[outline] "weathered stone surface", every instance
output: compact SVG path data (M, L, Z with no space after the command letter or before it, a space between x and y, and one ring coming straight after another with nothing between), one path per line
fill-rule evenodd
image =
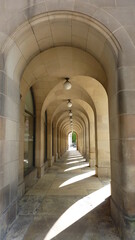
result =
M12 239L22 240L23 239L27 240L50 239L54 238L57 239L73 239L76 237L78 240L92 238L92 239L119 240L118 235L113 225L110 215L109 202L108 197L106 200L101 196L101 203L91 211L89 210L89 206L94 206L93 198L93 194L100 190L109 184L110 180L106 179L99 180L95 175L95 171L87 167L83 168L85 162L79 162L80 158L76 157L76 152L72 152L66 154L63 158L55 163L53 167L49 169L47 173L33 187L19 202L19 217L7 236L7 240ZM66 171L68 165L68 168L70 163L70 166L80 167L80 170ZM52 237L47 236L48 233L52 235ZM60 220L60 225L57 225ZM40 194L42 190L43 194ZM71 223L73 219L73 225Z
M134 102L135 96L134 92L135 88L134 74L135 64L135 0L129 0L53 0L13 0L0 0L0 97L0 200L0 211L3 215L2 223L3 227L2 239L7 229L7 225L16 218L7 216L16 198L18 185L22 184L22 195L24 190L23 161L24 147L24 114L25 96L31 85L34 91L36 110L36 159L35 164L38 171L38 178L44 174L44 151L45 145L44 136L45 112L47 108L49 129L48 136L48 165L52 165L53 155L61 157L68 147L67 134L71 131L66 103L67 99L72 99L74 116L74 130L78 135L77 149L85 156L94 148L94 162L92 157L92 164L100 168L99 175L107 176L110 170L109 131L110 126L112 173L112 195L122 211L130 213L131 217L134 213L133 203L135 194L134 177L135 166L134 161L134 147L135 133L134 124L135 106ZM52 185L45 186L43 191L39 188L32 189L26 194L44 197L48 194L56 196L55 190L61 182L56 178ZM120 220L119 226L123 239L134 239L134 223L130 228L122 219L121 213L117 213ZM63 90L63 81L66 76L71 77L72 89L68 93ZM57 193L62 197L72 192L67 185L64 190L59 189ZM77 183L73 190L78 189L78 194L86 194L87 190ZM57 166L50 172L56 176L56 172L62 173L63 169ZM85 172L85 168L73 170L72 174L81 174ZM55 124L55 144L52 135L52 119ZM82 238L95 238L87 234ZM40 57L45 49L45 58ZM108 120L108 108L110 113ZM93 190L97 187L95 183ZM90 191L88 183L88 191Z

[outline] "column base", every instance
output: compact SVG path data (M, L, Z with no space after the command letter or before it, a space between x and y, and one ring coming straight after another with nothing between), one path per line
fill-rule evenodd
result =
M95 168L96 159L96 155L94 150L93 152L91 149L90 156L90 167L94 167Z
M40 178L44 175L44 167L45 169L44 163L42 166L38 167L37 168L37 177Z
M110 178L111 176L111 171L110 167L103 166L101 167L96 165L95 167L96 171L96 175L100 178Z
M54 161L54 157L53 155L51 159L48 159L48 166L51 167L53 165Z
M95 166L95 159L89 159L89 161L90 167L94 168Z
M129 216L125 216L122 211L118 208L116 204L111 197L111 214L115 224L118 230L119 234L121 238L121 239L126 240L134 240L135 238L135 216L133 217Z
M58 153L56 153L55 156L54 160L55 159L54 161L56 162L58 159Z
M32 171L27 175L26 175L24 179L25 187L25 191L28 191L37 181L37 171L38 173L37 168L34 168L33 171Z
M90 157L89 154L85 154L86 161L89 162L90 161Z
M25 191L25 185L24 181L18 185L18 187L17 198L19 199L24 195Z
M11 203L4 213L0 216L0 239L2 240L2 239L4 240L6 235L8 231L11 227L15 220L17 216L17 201L13 201L15 202Z
M48 161L45 161L44 166L44 171L46 172L49 166L48 163Z

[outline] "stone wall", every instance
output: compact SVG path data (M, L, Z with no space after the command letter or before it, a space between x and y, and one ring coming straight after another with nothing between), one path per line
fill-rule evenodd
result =
M134 173L135 169L134 159L135 151L134 145L135 141L135 129L134 125L135 119L135 106L134 102L135 96L135 83L134 79L135 67L135 32L134 28L135 24L135 0L106 0L102 1L90 0L86 1L80 0L65 1L51 0L21 1L23 0L0 0L0 65L0 170L0 227L0 238L3 238L8 228L13 222L16 217L17 185L21 183L22 173L18 165L19 161L19 102L20 96L19 87L22 74L25 68L31 60L42 51L57 46L66 45L87 50L91 54L103 65L107 78L106 84L102 83L108 92L109 102L110 135L111 149L112 199L112 215L115 222L118 226L122 239L129 240L134 239L135 193ZM59 21L55 22L52 15L53 39L48 35L42 39L35 38L37 30L35 26L34 38L33 35L31 18L35 17L40 14L52 12L54 11L66 11L71 12L72 17L75 13L79 13L85 18L93 24L96 20L100 25L96 25L96 30L91 29L90 35L86 35L87 29L86 27L82 38L82 31L79 32L80 24L70 21L66 15L67 24L65 34L63 34L64 28L63 22ZM20 35L18 34L15 42L15 32L22 23L23 25L24 34ZM71 41L69 25L76 26ZM29 89L28 78L24 82L26 88L21 89L24 92ZM84 144L83 139L80 145L80 152L85 153ZM34 83L32 74L30 77L31 83ZM38 37L42 35L42 31L37 33ZM86 47L87 39L91 40ZM57 26L60 31L55 31ZM6 46L4 45L7 40L9 40ZM104 36L100 33L104 31ZM71 42L68 44L67 39ZM40 44L36 44L38 40ZM79 137L82 138L82 133ZM112 48L112 42L114 43Z

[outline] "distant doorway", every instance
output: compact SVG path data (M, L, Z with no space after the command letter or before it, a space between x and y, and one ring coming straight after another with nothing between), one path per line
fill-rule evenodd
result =
M77 148L77 137L75 132L70 132L68 135L68 150L76 150Z

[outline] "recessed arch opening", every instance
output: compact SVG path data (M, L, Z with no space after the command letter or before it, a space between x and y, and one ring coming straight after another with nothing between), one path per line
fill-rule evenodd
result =
M68 136L68 149L69 151L73 150L77 150L77 135L75 131L73 131L69 133Z
M57 85L60 81L61 76L65 75L70 74L70 76L79 75L85 72L86 76L90 76L97 79L104 86L107 91L110 91L110 87L109 86L112 81L107 82L107 78L109 74L108 70L105 72L104 70L109 69L107 65L108 64L103 56L104 50L110 57L114 66L117 64L117 60L119 48L119 45L115 38L110 34L108 30L104 28L101 24L88 18L82 18L81 14L75 14L71 17L69 12L62 12L58 13L52 13L52 17L56 16L57 22L57 26L66 19L69 24L74 21L75 24L82 24L79 26L85 26L95 37L98 31L98 36L102 36L102 41L98 42L101 51L99 57L99 52L92 52L94 42L87 41L87 47L85 44L85 48L77 46L78 49L75 50L74 58L72 62L76 62L75 58L79 59L79 48L81 48L82 53L80 59L82 58L83 64L79 61L77 71L76 70L76 66L70 67L70 64L67 68L72 70L67 73L67 70L63 68L63 65L67 66L70 62L73 46L70 50L69 58L65 59L64 58L61 50L59 54L57 50L63 47L54 48L55 53L54 57L50 55L48 48L41 50L47 50L40 54L43 56L38 55L33 59L25 70L23 74L21 83L20 87L22 99L22 102L24 97L30 86L34 86L38 88L38 83L45 81L42 79L46 79L46 83L50 87L52 87L47 83L51 82ZM20 46L23 58L27 58L27 64L32 58L32 52L30 58L25 52L25 48L21 48L21 43L18 38L18 33L20 35L26 31L27 28L28 34L32 34L26 22L12 37L13 40L10 47L13 45L16 51L19 51L16 49ZM48 17L44 14L32 19L30 24L32 29L36 35L37 26L40 26L48 21ZM111 95L113 95L115 90L115 85L112 89L112 83L111 86L111 93L108 98L111 99ZM56 43L58 39L54 38L56 41L55 43L53 41L53 46L62 46ZM40 159L43 159L44 152L40 154ZM69 47L65 48L65 52L68 53L69 51ZM49 61L44 61L43 59L44 55ZM33 48L34 57L39 52L35 52ZM44 119L45 105L42 115ZM64 43L64 45L69 45L70 40L68 38L69 42L68 43ZM6 67L8 73L8 61ZM14 65L17 70L17 66L14 61ZM45 138L40 136L41 141ZM26 62L20 59L19 62ZM49 14L50 18L49 20L53 19ZM13 73L10 67L11 75ZM86 50L84 54L82 50ZM9 50L9 54L13 52ZM78 69L82 70L78 73ZM90 40L89 35L87 40ZM89 57L89 64L87 63ZM51 88L47 90L50 92ZM16 58L15 61L19 61ZM56 64L57 61L60 64ZM20 57L18 53L18 58ZM43 125L41 123L41 128ZM89 66L92 66L91 69ZM70 43L71 45L74 43ZM40 41L40 39L37 40ZM88 54L85 53L88 52Z
M116 147L116 142L120 138L118 112L123 113L118 104L120 92L118 88L118 74L117 67L121 64L126 61L122 54L118 42L112 33L105 27L94 19L78 13L73 14L72 12L63 11L59 12L54 12L37 16L21 26L11 37L10 42L2 49L6 59L4 69L6 72L5 78L9 86L15 86L17 91L15 96L8 94L9 99L11 99L10 105L13 109L14 117L11 113L9 114L10 124L14 120L13 129L20 129L19 180L19 184L23 183L22 155L23 150L22 139L24 128L23 120L25 96L32 86L36 102L36 157L35 161L39 178L44 174L44 164L45 152L47 152L47 161L50 167L67 149L67 135L70 130L69 116L67 114L68 109L63 113L63 107L69 97L73 101L74 119L73 118L74 130L78 136L78 149L85 157L91 160L93 155L93 163L103 170L104 162L99 162L99 159L106 159L105 164L106 169L110 168L109 161L109 140L111 148L112 176L112 189L116 189L115 182L114 173L117 168L115 162L116 155L114 150ZM63 92L63 78L70 76L73 89L69 94ZM47 140L50 144L47 145L47 151L44 147L45 139L44 131L45 125L45 110L48 114L47 123ZM67 35L63 36L59 33L59 27L66 21L66 27ZM50 35L50 29L46 30L49 22L53 34ZM20 110L20 124L18 114L14 109ZM84 28L84 32L82 40L80 34ZM27 36L26 43L23 38L23 34ZM31 46L27 52L28 45L30 46L29 42L31 42ZM75 25L80 31L75 31ZM52 151L54 154L54 160L52 160ZM113 198L115 202L115 195L113 191ZM52 134L52 125L55 131ZM74 32L71 31L71 25L74 30ZM38 29L44 30L38 33ZM100 176L98 169L96 174ZM21 94L21 100L18 99ZM110 128L110 137L109 134L109 126ZM54 24L54 17L56 21ZM43 35L47 33L46 37ZM54 146L53 152L52 145ZM11 59L13 60L11 65Z

